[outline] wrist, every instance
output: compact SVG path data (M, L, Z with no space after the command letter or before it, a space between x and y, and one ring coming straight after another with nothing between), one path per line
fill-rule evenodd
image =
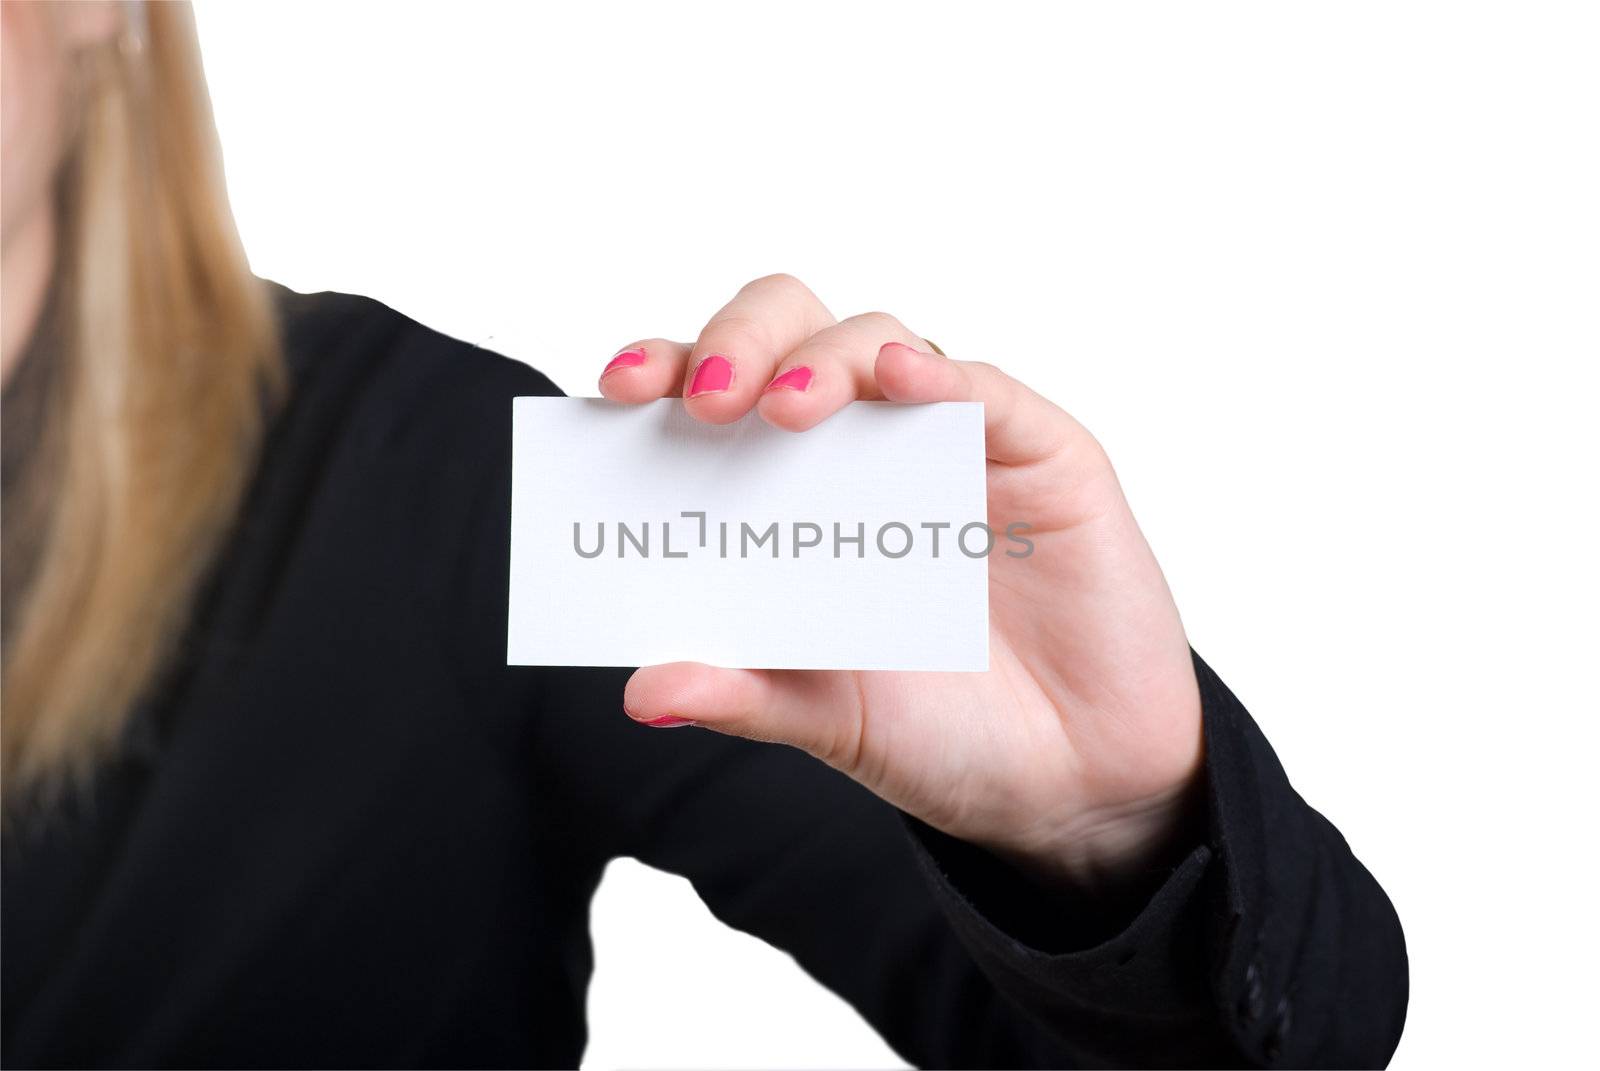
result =
M1091 809L1076 815L1050 837L1032 844L988 845L990 851L1039 884L1087 895L1121 898L1145 887L1155 888L1177 864L1204 840L1206 827L1203 767L1197 764L1193 772L1167 791L1143 799Z

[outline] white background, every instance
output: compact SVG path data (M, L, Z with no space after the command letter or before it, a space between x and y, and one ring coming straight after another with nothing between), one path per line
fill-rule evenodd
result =
M1591 1048L1596 677L1596 362L1600 355L1600 34L1592 8L1531 4L1126 5L888 4L245 5L203 2L198 12L234 202L255 269L290 285L367 292L438 328L537 364L570 393L588 393L611 352L639 335L688 337L746 279L780 269L800 275L841 315L883 307L956 354L997 362L1076 413L1105 441L1176 592L1193 640L1263 723L1302 794L1336 822L1397 903L1413 957L1411 1014L1396 1066L1426 1068L1573 1060ZM617 863L597 899L589 1065L891 1065L895 1058L851 1012L768 946L719 928L681 881Z

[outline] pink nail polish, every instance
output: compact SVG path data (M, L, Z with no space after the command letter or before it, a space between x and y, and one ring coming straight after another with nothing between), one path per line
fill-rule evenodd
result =
M641 348L621 352L612 358L605 367L602 373L601 379L620 368L635 367L643 364L646 359L646 352Z
M777 376L768 384L763 393L782 390L806 391L812 379L812 370L805 366L797 366Z
M641 724L651 727L664 728L686 726L695 724L692 720L674 715L664 715L653 719L645 720Z
M694 397L705 394L723 392L730 388L733 376L733 366L726 357L714 354L704 358L696 368L692 377L688 397Z

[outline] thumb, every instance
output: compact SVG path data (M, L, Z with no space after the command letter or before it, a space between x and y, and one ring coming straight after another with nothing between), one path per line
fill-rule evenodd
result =
M812 671L725 669L692 662L676 662L637 669L625 687L623 705L628 716L643 725L662 728L689 724L759 741L782 743L798 747L833 765L849 767L859 746L860 698L851 673Z

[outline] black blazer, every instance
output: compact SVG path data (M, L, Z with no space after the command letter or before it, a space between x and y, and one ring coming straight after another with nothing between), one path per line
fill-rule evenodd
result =
M230 547L219 561L172 674L135 716L127 746L87 800L5 831L3 861L3 1055L6 1066L576 1066L584 1046L588 903L607 860L625 854L690 878L719 919L773 942L858 1009L909 1062L945 1066L1193 1064L1383 1065L1399 1040L1408 997L1402 930L1388 900L1333 827L1295 794L1263 736L1224 685L1197 658L1205 715L1210 826L1180 865L1122 903L1087 903L1036 888L989 856L908 819L849 780L797 752L705 732L640 730L619 709L625 671L505 666L511 397L558 392L540 373L436 334L368 299L278 292L293 383Z

